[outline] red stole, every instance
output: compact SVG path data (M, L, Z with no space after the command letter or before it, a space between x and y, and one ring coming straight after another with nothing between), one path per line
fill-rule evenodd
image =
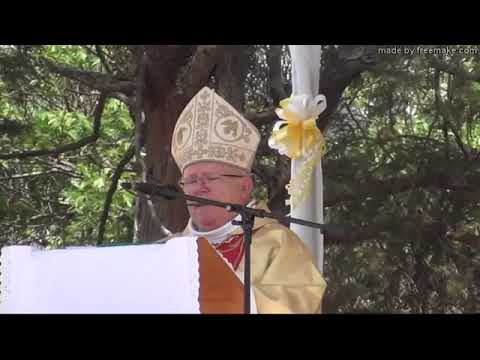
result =
M244 239L243 234L237 234L239 235L234 235L230 237L226 240L221 243L217 244L212 244L215 248L232 266L235 271L236 271L244 255L244 249L245 251L244 243Z

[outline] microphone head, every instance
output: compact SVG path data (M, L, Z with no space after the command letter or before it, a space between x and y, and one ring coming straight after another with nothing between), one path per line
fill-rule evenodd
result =
M162 197L167 200L173 200L178 198L182 196L183 191L176 186L169 184L165 185L161 185L143 182L133 183L133 190L149 195L158 196Z
M170 200L175 200L177 197L178 199L178 193L183 194L183 190L178 187L178 186L171 184L166 184L168 185L163 185L161 186L163 195L164 195L165 199Z

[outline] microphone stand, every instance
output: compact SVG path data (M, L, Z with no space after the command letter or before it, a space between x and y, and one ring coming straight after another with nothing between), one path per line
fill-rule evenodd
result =
M264 210L252 208L239 204L222 202L188 195L176 186L172 185L160 185L142 182L136 183L121 183L122 187L128 190L132 189L150 195L164 197L167 200L172 200L180 198L188 201L192 201L194 204L187 203L187 206L198 206L211 205L227 209L228 211L238 213L241 217L240 221L233 220L232 224L241 226L244 232L245 250L244 293L244 307L246 315L250 313L250 299L251 249L253 226L255 217L273 218L285 223L294 223L319 229L323 234L329 227L333 232L338 231L330 225L321 224L295 218L288 216L284 216L268 212Z

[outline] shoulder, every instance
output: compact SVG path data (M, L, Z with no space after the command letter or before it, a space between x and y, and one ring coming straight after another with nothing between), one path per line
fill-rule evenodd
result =
M306 275L309 279L308 281L318 284L322 284L322 277L315 265L314 260L310 251L303 241L292 231L287 227L278 223L270 223L258 229L253 237L252 248L252 255L257 263L262 263L262 259L266 265L264 271L267 271L270 267L277 270L281 269L282 277L283 281L288 283L287 278L292 279L290 274L297 273L305 274L299 277Z
M269 218L256 218L254 228L253 242L260 241L264 244L268 243L272 246L284 246L290 244L296 244L300 246L303 245L303 241L288 227L282 224L275 219ZM257 203L255 207L269 212L270 211L265 202L263 201Z
M287 227L280 223L276 221L272 221L272 222L267 223L257 229L256 228L256 233L267 234L272 234L286 236L292 236L297 237L297 235Z
M253 237L253 242L255 246L260 246L262 247L267 246L277 248L288 248L292 250L296 249L300 251L308 251L302 240L291 230L287 227L280 223L276 222L271 222L257 229L256 230Z

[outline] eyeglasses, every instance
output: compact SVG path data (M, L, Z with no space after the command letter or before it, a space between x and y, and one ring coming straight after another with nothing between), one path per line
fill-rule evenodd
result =
M244 175L222 174L211 175L199 176L194 176L182 179L178 182L178 185L183 188L189 188L193 187L197 185L201 182L205 184L210 184L226 178L240 178L245 177L253 175L249 173Z

